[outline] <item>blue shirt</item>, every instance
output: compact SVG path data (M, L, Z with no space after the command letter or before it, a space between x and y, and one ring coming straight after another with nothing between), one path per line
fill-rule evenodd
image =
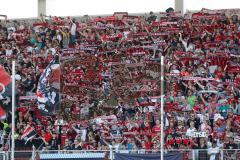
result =
M133 148L133 144L129 143L127 143L127 150L132 150Z

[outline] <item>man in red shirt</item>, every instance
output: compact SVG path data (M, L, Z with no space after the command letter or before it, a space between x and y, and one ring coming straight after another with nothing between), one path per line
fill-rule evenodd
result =
M160 133L161 131L161 125L159 120L156 120L156 124L153 128L153 132L156 133Z

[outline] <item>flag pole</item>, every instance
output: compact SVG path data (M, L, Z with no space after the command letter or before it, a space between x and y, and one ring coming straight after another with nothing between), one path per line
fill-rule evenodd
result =
M164 110L163 106L164 100L163 101L164 96L163 98L164 94L164 56L161 56L161 78L160 76L161 80L161 147L160 145L161 151L161 160L165 159L164 158L164 130L163 132L164 128Z
M15 61L12 61L12 125L11 130L12 128L11 135L11 160L14 160L14 156L15 142L15 136L14 138L15 130Z

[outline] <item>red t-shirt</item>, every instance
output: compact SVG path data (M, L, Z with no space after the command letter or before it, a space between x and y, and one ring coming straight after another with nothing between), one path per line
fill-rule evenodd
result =
M41 117L42 124L45 126L47 126L48 119L45 117Z
M145 142L145 146L147 150L150 150L152 146L152 142Z
M44 137L45 141L48 142L52 139L52 137L51 133L46 133Z
M167 141L167 145L171 146L175 144L175 141L172 137L172 139L168 139Z
M216 71L215 72L215 73L218 79L221 79L223 76L222 72Z
M31 107L34 109L34 113L35 113L37 119L41 119L41 114L39 109L37 109L39 108L35 106Z
M83 144L83 149L87 150L88 148L89 150L90 144L91 143L87 143Z
M186 139L183 139L183 144L187 146L188 145L190 145L190 140L188 138L184 138Z
M161 126L159 125L155 125L153 128L153 132L155 133L159 133L161 130Z
M84 73L82 69L77 69L72 72L74 74L83 75Z
M174 132L174 128L169 128L166 130L166 134L173 134Z
M18 107L17 109L18 113L19 111L20 113L21 111L23 118L28 111L28 108L24 106L20 107Z
M64 146L65 145L65 141L68 137L66 133L62 133L64 134L61 134L61 146Z
M36 125L35 127L37 134L41 135L42 127L42 125Z
M142 130L143 132L147 134L152 132L150 126L148 127L144 127Z

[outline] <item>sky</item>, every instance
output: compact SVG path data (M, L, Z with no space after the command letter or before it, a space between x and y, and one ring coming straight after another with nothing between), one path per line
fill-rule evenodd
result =
M239 8L240 10L240 0L184 0L184 6L185 4L184 10L199 10L203 8L212 9L230 9L235 8L233 9Z
M165 11L169 7L174 7L174 0L47 0L47 15L58 16L69 16L86 15L84 14L93 15L98 15L111 14L114 12L125 11L131 13L149 13L150 10L155 12L160 11ZM8 18L31 18L37 16L37 0L0 0L0 14L8 15ZM216 9L240 8L240 0L184 0L185 5L184 10L200 10L201 8Z
M47 8L47 12L52 15L55 14L62 15L62 16L71 14L70 15L70 16L75 15L86 15L84 14L92 15L111 14L114 12L120 12L139 13L143 13L152 11L156 12L157 11L164 11L169 7L173 7L174 9L174 0L68 0L71 4L67 6L66 4L65 6L66 0L48 0L47 3L48 7ZM68 14L62 11L65 10L70 10L69 14ZM56 5L56 9L53 10L51 6L53 6ZM82 1L83 3L78 3Z

